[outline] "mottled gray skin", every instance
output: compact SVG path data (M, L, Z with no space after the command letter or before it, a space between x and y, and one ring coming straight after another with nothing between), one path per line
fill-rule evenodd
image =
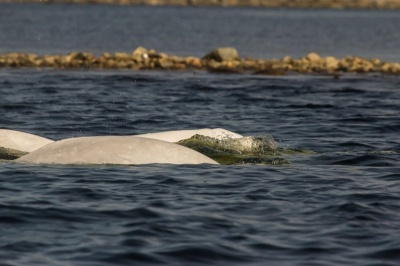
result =
M252 164L275 165L285 165L290 163L286 159L282 158L276 157L277 145L271 136L267 135L262 137L246 137L231 139L217 139L200 135L196 135L191 138L177 142L184 146L197 151L213 159L219 163L224 165L241 164Z
M197 134L189 139L183 140L178 143L183 144L192 142L195 143L200 143L214 149L223 151L227 151L234 154L260 155L270 154L274 153L277 149L277 145L273 138L268 135L261 137L246 137L226 139L217 139L210 137Z

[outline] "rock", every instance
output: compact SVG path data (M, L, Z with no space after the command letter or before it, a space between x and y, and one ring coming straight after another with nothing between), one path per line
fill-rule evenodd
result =
M271 67L256 71L252 74L259 75L266 75L277 76L281 76L286 75L286 72L284 70L280 69L275 69Z
M65 66L66 65L70 64L71 60L72 60L72 56L70 55L65 55L61 57L60 60L61 65Z
M239 63L238 61L225 61L222 63L222 67L228 69L235 70L237 67Z
M313 52L303 57L296 59L286 56L281 59L272 59L264 60L249 58L240 59L236 49L230 47L218 48L201 59L193 56L184 57L176 56L169 56L164 53L158 53L154 50L148 50L142 47L138 47L132 54L127 54L122 52L118 52L114 54L104 53L99 57L83 52L75 52L65 55L47 55L39 56L32 54L16 53L0 54L0 67L44 67L67 68L103 68L108 69L125 68L137 70L142 69L162 69L171 70L198 69L221 73L238 73L249 72L257 74L272 75L283 75L287 71L293 71L301 73L321 73L330 74L340 72L365 73L378 72L396 74L400 74L400 65L396 63L385 62L378 59L367 59L354 56L350 56L340 59L330 56L322 58L317 54Z
M195 57L189 57L185 58L185 64L191 67L198 68L198 69L202 67L202 65L200 59Z
M381 60L380 60L376 58L373 59L369 61L375 66L380 66L381 64Z
M219 62L235 60L239 60L239 56L238 52L235 48L231 47L222 47L224 48L219 48L209 53L203 57L203 59L212 60L218 61Z
M327 72L332 72L336 71L339 66L339 60L331 56L329 56L324 59L324 64Z
M148 55L148 50L146 48L139 46L141 47L137 47L132 53L132 56L135 56L133 57L137 56L144 57L145 54Z
M381 71L384 72L389 72L390 68L391 68L391 64L387 63L384 63L381 67Z
M111 58L111 54L107 52L104 53L100 56L105 59L110 58Z
M361 68L361 71L358 72L362 72L367 73L369 72L372 72L374 69L374 65L370 62L366 60L364 60L360 68Z
M80 60L85 61L92 59L94 56L88 53L84 52L81 52L77 53L73 53L69 54L73 56L71 57L76 60Z
M243 69L246 70L256 70L256 72L259 68L260 69L257 64L258 63L254 61L256 60L250 59L246 59L241 62L241 64Z
M175 63L174 65L173 63L172 69L177 70L182 70L186 69L186 65L182 63Z
M148 51L148 56L152 58L159 58L159 56L156 51L157 50L151 49L149 50Z
M312 52L306 55L306 59L312 62L318 61L322 58L317 54L318 53Z
M26 56L28 61L31 63L32 63L36 60L37 56L34 54L27 54L27 56Z
M339 70L343 72L347 72L347 71L349 68L349 64L346 59L342 59L340 60L339 61Z
M158 68L165 69L170 69L175 65L172 62L166 59L161 59L161 58L156 61L156 65Z
M292 64L293 62L293 61L290 56L286 56L284 57L283 57L281 61L284 63L288 64Z
M292 65L287 63L281 62L277 62L272 64L271 63L271 68L277 70L287 70L285 71L291 70L293 69Z
M400 73L400 63L393 63L393 68L392 69L393 73L398 73L396 74Z
M208 70L209 69L217 69L222 67L222 64L215 61L208 61L206 66Z
M124 61L117 61L116 63L116 67L121 69L126 68L127 68L127 63Z
M43 61L44 65L49 67L54 66L55 62L55 58L54 56L50 56L46 55L45 57L44 55Z
M125 53L121 52L117 52L115 53L114 54L114 58L118 61L125 61L129 59L129 55Z
M159 53L158 56L160 59L168 59L168 55L165 53Z
M384 63L381 68L381 72L385 73L389 73L394 74L400 73L400 64L396 63Z

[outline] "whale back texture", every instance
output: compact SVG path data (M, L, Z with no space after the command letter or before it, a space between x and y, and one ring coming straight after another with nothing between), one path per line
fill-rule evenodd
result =
M182 140L188 139L192 137L197 134L218 139L235 138L239 138L243 137L243 136L225 129L219 128L212 129L204 128L206 129L186 130L168 131L162 132L150 133L138 135L135 136L161 140L169 142L178 142Z
M177 144L167 142L153 139L133 136L98 136L94 137L85 137L66 139L52 143L40 149L21 157L15 161L19 162L53 164L132 164L136 165L143 164L154 164L158 163L167 164L218 164L217 162L195 151Z
M0 147L4 147L4 148L16 150L24 152L31 152L36 150L46 145L54 142L55 141L28 133L12 130L4 129L0 129Z

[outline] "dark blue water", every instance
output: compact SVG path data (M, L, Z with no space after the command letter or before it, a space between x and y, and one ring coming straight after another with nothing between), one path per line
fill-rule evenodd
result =
M0 127L28 132L54 139L91 135L127 135L167 130L209 127L221 127L246 135L271 134L282 148L299 148L311 150L312 154L287 156L290 165L280 166L243 165L229 166L152 165L142 166L52 166L0 163L0 265L97 265L398 265L400 260L400 79L395 76L363 75L345 75L338 79L324 76L300 75L273 77L246 75L217 75L201 72L72 71L46 69L0 69ZM42 11L62 19L71 9L86 15L81 26L90 25L92 17L103 12L126 12L134 7L76 6L40 6L0 5L0 12L23 13L32 19L23 28L47 36L50 23L40 25ZM47 39L42 48L33 42L20 42L20 34L8 35L8 43L20 44L15 47L0 41L3 50L24 49L32 51L68 50L75 45L79 51L85 48L85 35L79 32L79 41L65 42L57 38ZM190 15L195 9L156 8L155 12L168 23L177 11ZM105 50L109 44L117 51L124 43L100 38L90 43ZM355 16L354 20L379 16L384 20L398 14L367 11ZM305 21L316 18L321 13L306 11L288 11L293 16ZM354 11L323 11L339 24ZM4 28L11 32L21 29L19 24L4 22L4 16L0 16L1 39L4 35ZM68 25L54 23L59 30L53 36L68 32L74 24L72 19ZM206 16L213 12L230 17L226 9L207 9ZM380 43L379 38L360 45L373 54L371 43ZM345 31L360 32L356 39L364 36L357 23ZM287 43L294 53L302 53L302 47ZM262 53L264 48L252 46L250 41L248 48ZM243 14L250 12L260 15L263 11L244 9ZM316 25L305 22L305 32ZM188 46L199 54L204 51L199 48ZM154 9L140 7L147 13ZM159 40L160 47L169 43ZM343 54L346 46L336 51ZM202 31L206 43L208 34ZM171 36L171 43L179 43ZM241 9L232 11L241 14ZM123 16L115 16L116 21Z

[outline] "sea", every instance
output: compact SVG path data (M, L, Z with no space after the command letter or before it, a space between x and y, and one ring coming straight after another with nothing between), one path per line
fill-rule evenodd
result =
M105 135L130 135L161 131L220 127L247 136L271 135L280 149L308 151L282 155L288 163L277 165L252 163L231 165L34 165L4 161L0 163L0 266L196 265L337 266L341 265L398 266L400 260L400 76L377 74L345 74L338 76L290 73L285 76L264 76L248 74L219 74L202 71L138 71L126 70L2 68L0 72L0 128L23 131L56 140L73 137ZM297 58L312 52L339 57L350 55L400 62L400 12L380 10L325 10L234 8L35 4L0 4L0 53L15 52L50 54L83 51L99 54L103 52L130 52L139 46L181 56L201 56L218 47L232 46L237 48L241 56L266 59L290 56Z

